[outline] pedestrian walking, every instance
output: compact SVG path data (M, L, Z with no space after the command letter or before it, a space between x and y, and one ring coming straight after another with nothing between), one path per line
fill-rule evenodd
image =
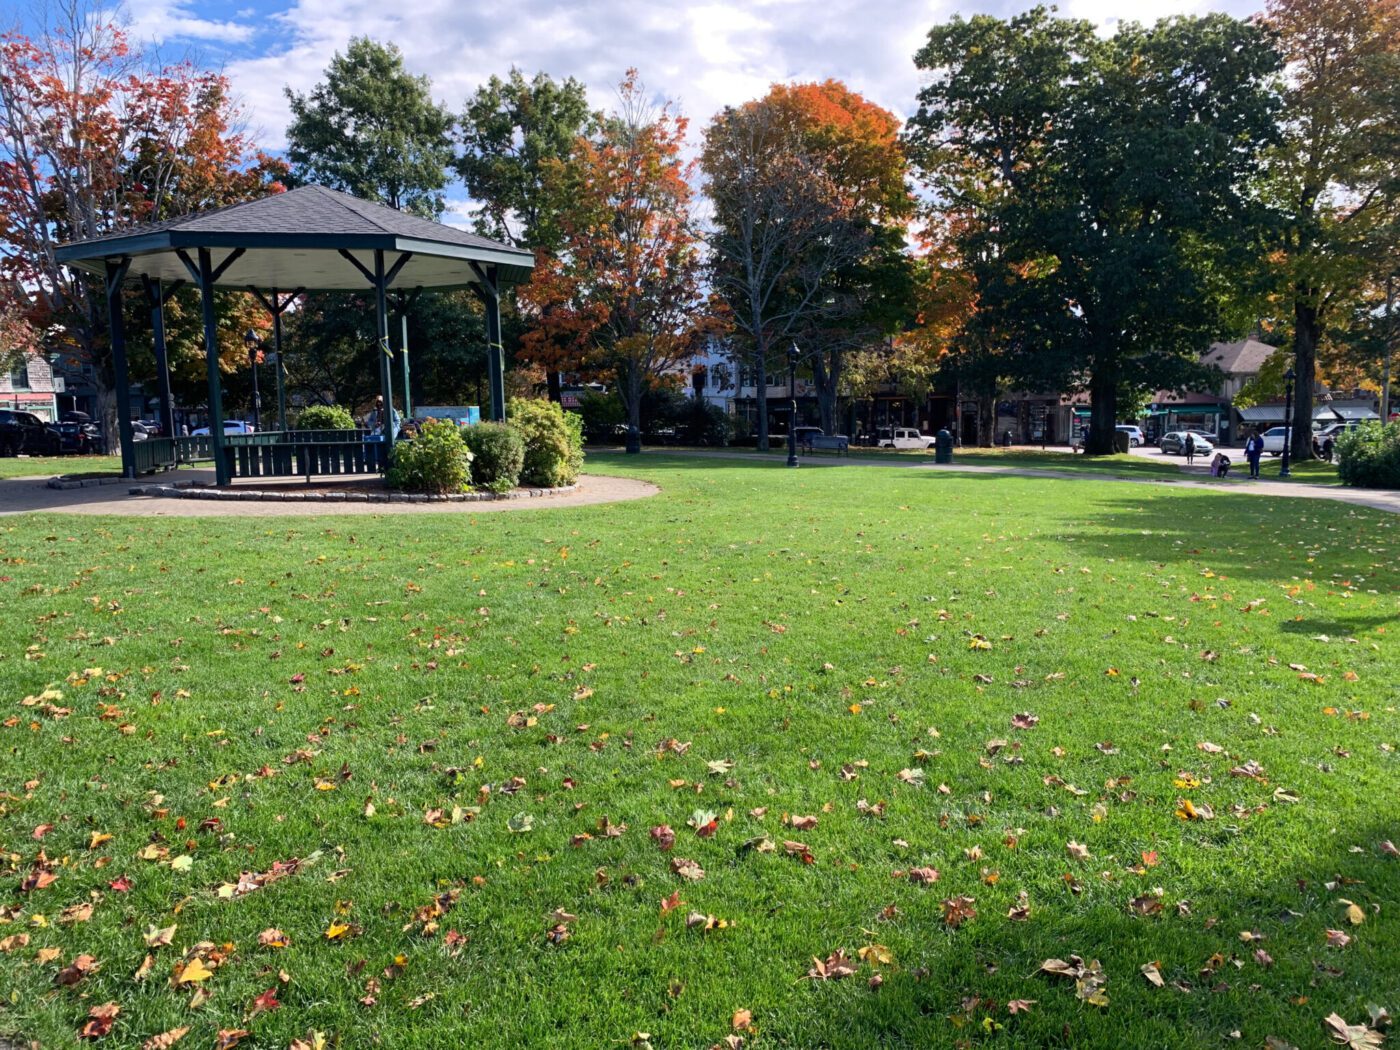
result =
M1183 445L1188 467L1193 464L1196 445L1194 437L1188 430Z
M1264 449L1264 442L1257 430L1252 432L1245 445L1245 453L1249 466L1249 478L1254 479L1260 478L1260 462Z

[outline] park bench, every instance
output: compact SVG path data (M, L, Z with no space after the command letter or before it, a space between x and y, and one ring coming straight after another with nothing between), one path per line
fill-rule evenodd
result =
M803 444L804 454L809 454L816 451L828 451L838 455L848 454L849 448L849 438L844 435L830 435L812 434L807 437Z

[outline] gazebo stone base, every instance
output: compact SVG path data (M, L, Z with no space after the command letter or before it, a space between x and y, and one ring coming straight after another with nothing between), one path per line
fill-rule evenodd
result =
M129 489L130 495L226 501L397 503L461 503L529 499L570 493L578 490L578 484L551 488L516 489L503 493L475 492L435 495L382 491L309 490L305 491L277 491L237 488L230 489L185 484L154 484L134 486Z

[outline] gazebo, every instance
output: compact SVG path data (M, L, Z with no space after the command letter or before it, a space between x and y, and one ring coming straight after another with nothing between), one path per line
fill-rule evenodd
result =
M308 474L348 465L379 469L393 450L392 412L384 412L382 441L369 446L359 437L326 443L347 446L331 455L285 433L225 436L213 288L252 291L273 316L279 378L281 367L281 313L304 291L375 291L381 389L387 407L393 405L389 296L398 295L405 370L407 366L407 305L418 292L470 288L485 304L491 420L504 420L504 366L499 303L503 287L527 279L534 257L528 252L314 184L253 201L142 226L60 247L58 262L103 276L106 284L116 388L123 393L130 388L119 290L125 282L140 281L150 308L163 418L174 420L161 305L186 282L200 289L209 392L210 447L218 484L227 485L236 474ZM176 437L136 443L124 402L117 412L124 476L185 459Z

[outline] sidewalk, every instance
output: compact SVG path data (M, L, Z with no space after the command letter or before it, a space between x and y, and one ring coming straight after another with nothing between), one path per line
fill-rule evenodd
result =
M858 457L804 456L800 458L800 467L887 467L973 474L997 474L1077 482L1081 481L1169 486L1236 495L1254 495L1288 499L1330 500L1400 514L1400 491L1356 489L1264 480L1209 480L1208 468L1200 468L1201 480L1192 480L1197 471L1183 472L1180 478L1160 476L1129 477L1122 474L1079 472L958 462L940 465L926 459L891 457L886 461ZM668 455L703 458L748 460L768 463L776 468L786 469L784 458L770 454L713 450L671 450L660 448L644 450L644 455Z

